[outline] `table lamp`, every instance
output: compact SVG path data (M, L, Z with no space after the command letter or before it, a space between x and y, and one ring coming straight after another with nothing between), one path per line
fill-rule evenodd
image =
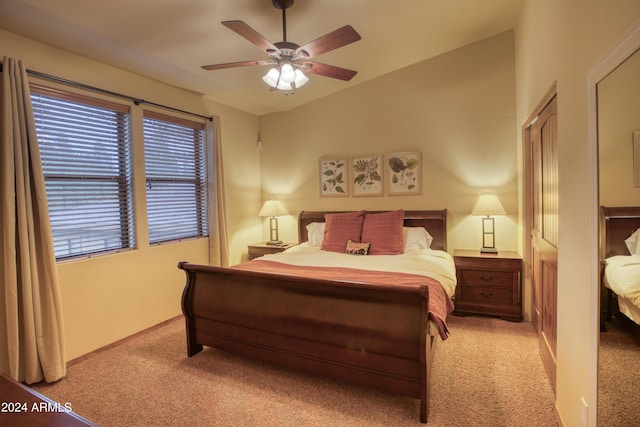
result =
M472 212L472 215L483 216L482 221L482 248L480 249L481 253L496 253L498 252L495 246L495 222L492 216L499 215L505 215L506 213L501 203L496 195L489 193L485 193L480 196Z
M278 221L277 216L287 215L287 212L283 206L280 201L274 200L269 200L264 203L262 208L259 213L259 217L270 217L270 240L266 242L269 245L278 245L283 243L278 236Z

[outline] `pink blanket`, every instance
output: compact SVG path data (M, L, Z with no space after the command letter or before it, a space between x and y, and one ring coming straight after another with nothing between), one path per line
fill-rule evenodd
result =
M234 266L233 268L245 270L306 277L310 277L327 280L340 280L352 282L361 282L375 284L401 286L409 286L428 285L429 297L428 307L430 319L434 321L438 327L441 338L445 340L449 334L446 325L446 317L454 308L453 303L440 282L432 278L413 274L366 270L337 267L332 268L291 265L273 261L253 260L249 262Z

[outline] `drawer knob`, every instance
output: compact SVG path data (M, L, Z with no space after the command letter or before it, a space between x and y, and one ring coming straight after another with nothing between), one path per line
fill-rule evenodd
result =
M493 277L492 275L486 276L482 274L481 276L480 274L480 279L487 282L492 281Z
M489 292L480 292L480 295L486 298L491 298L493 295L493 293Z

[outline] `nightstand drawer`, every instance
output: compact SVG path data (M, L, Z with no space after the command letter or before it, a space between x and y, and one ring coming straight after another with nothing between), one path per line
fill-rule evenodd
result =
M516 252L505 251L498 253L490 254L467 250L454 250L454 258L456 269L457 284L455 292L455 313L460 315L475 314L497 316L507 320L522 321L521 291L522 259Z
M513 285L513 273L510 272L479 270L461 270L461 281L463 285L498 286L510 289Z
M477 286L466 286L462 285L461 292L462 300L469 303L487 303L496 304L500 303L509 304L512 302L513 294L510 288L489 287Z

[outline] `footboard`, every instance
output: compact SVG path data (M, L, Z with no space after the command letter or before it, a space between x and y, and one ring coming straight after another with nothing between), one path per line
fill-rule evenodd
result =
M425 423L428 415L429 375L433 347L437 339L428 329L428 286L400 287L308 278L197 265L182 262L177 266L186 272L187 279L182 298L182 308L186 322L188 355L192 356L200 351L204 345L241 354L321 376L328 377L420 399L420 419Z

